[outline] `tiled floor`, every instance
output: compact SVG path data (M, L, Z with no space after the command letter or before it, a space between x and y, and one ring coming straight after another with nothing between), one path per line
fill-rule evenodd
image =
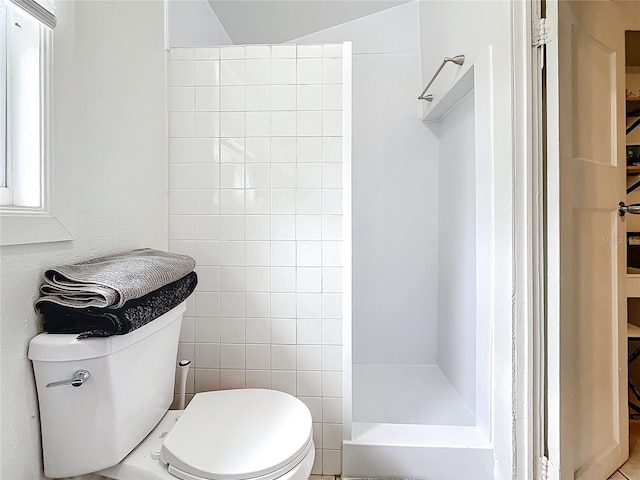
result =
M640 421L630 421L630 456L628 461L616 472L611 476L609 480L640 480Z

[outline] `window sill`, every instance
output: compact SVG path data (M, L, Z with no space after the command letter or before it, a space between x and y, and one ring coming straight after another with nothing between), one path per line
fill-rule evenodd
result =
M71 234L56 217L42 209L38 209L14 207L0 207L0 246L68 241L75 240Z

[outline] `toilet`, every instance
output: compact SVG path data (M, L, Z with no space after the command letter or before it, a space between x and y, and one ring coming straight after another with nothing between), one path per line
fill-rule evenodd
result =
M45 476L52 478L72 477L91 473L118 480L202 480L308 480L315 456L311 414L305 404L289 394L269 389L240 389L197 393L184 411L168 409L173 400L175 365L180 328L185 307L183 303L150 323L125 335L77 340L75 335L42 333L31 340L28 355L33 364L39 403Z

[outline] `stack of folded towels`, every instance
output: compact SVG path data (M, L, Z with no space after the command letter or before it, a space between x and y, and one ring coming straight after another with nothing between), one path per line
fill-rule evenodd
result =
M169 253L151 249L138 249L132 251L98 258L71 265L55 267L45 271L44 282L40 289L41 295L34 306L43 316L43 328L48 333L79 334L77 338L100 337L126 334L152 321L181 303L193 292L197 284L197 276L194 271L195 261L189 256Z

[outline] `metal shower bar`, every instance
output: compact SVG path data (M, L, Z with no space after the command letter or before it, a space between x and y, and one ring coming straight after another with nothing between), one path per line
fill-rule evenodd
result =
M442 63L435 73L433 77L419 96L418 99L421 100L425 100L431 102L433 99L433 94L425 95L429 88L435 80L444 67L448 62L452 62L458 65L462 65L465 60L465 55L458 55L454 57L445 57Z

